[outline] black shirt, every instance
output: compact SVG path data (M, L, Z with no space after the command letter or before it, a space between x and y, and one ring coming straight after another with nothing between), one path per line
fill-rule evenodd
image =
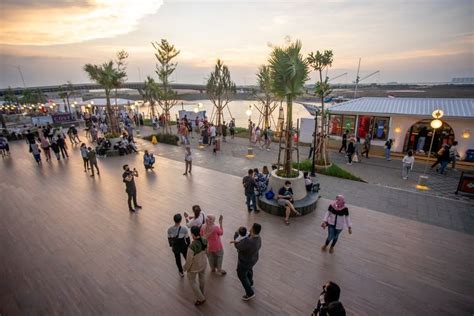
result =
M254 193L257 186L256 183L255 179L251 176L245 176L243 179L243 184L245 189L245 193L248 194Z
M261 238L258 236L252 236L254 237L249 237L242 240L234 244L235 247L238 251L238 265L249 268L254 266L257 262L259 258L259 251L261 247Z
M127 171L125 171L122 176L123 178L123 182L125 183L127 192L132 192L136 190L136 186L135 185L133 171L129 170ZM130 181L125 180L125 179L130 176L132 177L132 180Z
M292 188L291 187L287 189L286 187L283 187L278 191L278 195L284 196L288 196L288 197L292 198L293 194Z

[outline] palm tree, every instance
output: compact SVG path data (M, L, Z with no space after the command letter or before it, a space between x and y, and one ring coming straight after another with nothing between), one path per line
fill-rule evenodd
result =
M159 89L160 89L158 84L152 77L148 76L144 83L144 89L139 89L139 92L142 97L144 102L149 102L150 106L151 112L152 117L155 117L155 105L156 101L159 96Z
M307 63L301 54L302 43L298 40L286 47L275 47L269 58L270 70L272 81L272 89L274 94L281 99L286 99L287 107L287 117L285 141L284 172L287 178L292 176L292 152L293 148L292 141L292 104L294 99L303 92L304 84L309 78L308 76L309 72Z
M275 96L272 91L272 81L270 67L266 65L262 65L259 69L257 75L257 81L259 88L259 93L255 92L254 97L261 103L261 108L257 107L256 108L260 113L263 117L263 128L266 129L270 127L270 116L277 107L279 105L275 102L276 100Z
M111 132L114 134L120 134L117 118L112 110L110 102L110 95L112 90L120 86L123 80L127 76L124 70L115 67L114 62L111 60L101 65L86 64L82 69L89 75L90 79L100 85L104 89L106 98L106 108L108 120Z
M327 136L326 138L328 121L327 119L328 115L325 110L324 99L332 92L326 76L323 81L323 71L332 65L333 59L333 54L332 50L325 50L323 53L319 51L315 53L310 53L307 59L309 65L318 72L319 77L319 81L317 81L315 91L321 100L321 132L316 131L317 119L317 115L315 121L315 136L313 140L314 155L313 164L313 171L315 162L321 165L329 165L329 159L327 149Z
M61 86L62 92L61 90L58 94L61 99L62 99L64 104L66 108L66 111L70 113L71 112L71 108L69 98L75 93L73 84L69 81L68 80L67 84Z

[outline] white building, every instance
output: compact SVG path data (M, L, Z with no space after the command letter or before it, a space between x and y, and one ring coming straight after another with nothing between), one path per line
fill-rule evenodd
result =
M365 97L341 103L330 108L330 125L329 130L330 134L336 137L342 136L344 131L348 130L363 140L367 133L372 133L372 144L382 146L388 138L394 139L393 152L405 152L424 144L420 140L420 136L426 135L423 150L428 151L430 144L433 130L429 123L433 120L432 113L435 109L440 109L445 113L441 119L443 123L442 127L437 129L433 143L433 151L437 151L441 144L446 143L458 142L458 150L463 160L466 150L474 148L474 98L417 98Z

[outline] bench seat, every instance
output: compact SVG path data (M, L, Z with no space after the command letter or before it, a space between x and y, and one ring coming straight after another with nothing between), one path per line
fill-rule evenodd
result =
M308 192L305 198L295 201L293 205L294 205L297 210L303 215L309 214L316 209L317 203L320 197L319 192ZM259 196L257 203L260 209L268 213L278 216L285 216L285 208L279 205L276 199L268 200L263 193L263 195ZM295 216L292 213L291 216Z

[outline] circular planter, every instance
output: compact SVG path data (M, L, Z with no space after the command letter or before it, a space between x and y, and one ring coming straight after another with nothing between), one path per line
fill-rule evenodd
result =
M315 167L316 170L318 171L330 168L332 165L332 163L331 163L327 165L320 165L316 164Z
M278 190L284 186L285 181L290 181L293 192L294 193L293 198L296 201L305 198L307 193L304 179L303 172L299 171L298 177L294 178L290 178L282 177L277 175L277 170L273 170L269 179L268 189L272 189L276 196L278 194Z

